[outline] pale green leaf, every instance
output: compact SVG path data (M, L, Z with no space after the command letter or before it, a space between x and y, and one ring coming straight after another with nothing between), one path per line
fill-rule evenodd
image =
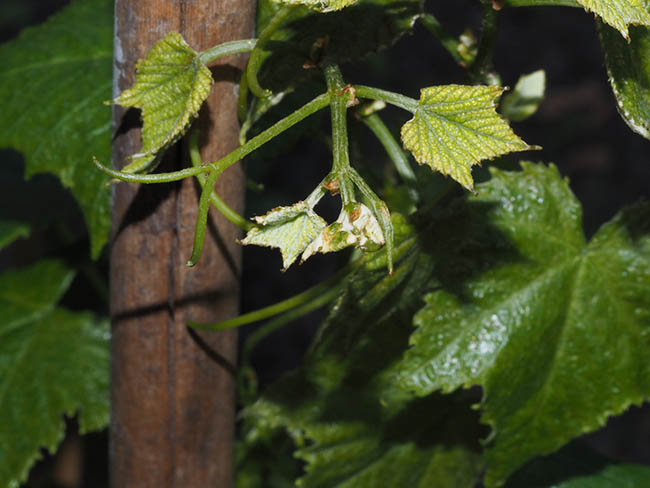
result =
M273 0L286 5L304 5L321 12L328 12L342 9L355 3L359 0Z
M29 236L30 231L30 227L26 224L19 222L4 220L0 220L0 250L9 245L16 240L20 238L25 238Z
M305 474L296 484L301 487L356 488L400 487L474 488L481 465L477 438L481 433L476 412L469 407L470 400L463 393L447 397L435 396L420 400L394 387L397 370L393 367L398 363L410 332L409 322L413 313L420 305L420 294L429 288L432 266L430 257L420 252L413 230L401 216L394 214L395 240L395 273L389 276L385 271L386 249L365 254L355 272L347 279L344 293L336 302L302 368L279 382L246 412L246 418L256 423L259 437L278 427L284 427L297 444L296 456L306 462Z
M625 42L615 30L599 22L598 26L611 86L617 100L618 110L621 116L632 130L646 138L650 138L650 29L643 27L632 27L630 31L630 43Z
M254 245L279 248L283 258L283 268L287 269L328 224L312 210L306 202L299 202L291 206L273 209L265 215L253 218L258 225L250 230L241 242L245 245Z
M162 151L178 140L184 133L208 96L213 82L210 70L201 62L197 53L191 49L179 33L171 32L155 44L145 57L137 63L137 73L134 85L120 94L114 102L126 107L136 107L141 109L143 122L142 137L143 143L141 151L131 157L134 161L122 171L137 173L151 171Z
M544 97L546 76L544 70L539 70L530 74L521 76L514 88L512 92L506 94L503 98L501 106L501 112L504 117L511 121L522 121L533 115L537 110Z
M484 86L447 85L421 89L421 97L413 118L402 127L401 136L405 148L413 153L418 163L425 164L442 173L451 177L469 190L473 190L473 180L470 168L485 159L490 159L510 152L533 149L517 137L508 125L495 111L495 103L504 90L500 87Z
M641 25L650 26L650 15L648 12L648 6L645 0L577 0L585 9L594 13L600 17L604 22L610 25L620 32L625 38L629 40L628 25Z
M64 434L63 415L71 416L78 412L81 433L102 428L108 424L108 375L109 347L107 322L100 323L89 313L68 311L55 305L71 283L74 273L58 262L43 261L28 268L3 272L0 279L0 407L0 486L16 486L24 480L32 463L40 457L40 447L54 453Z
M90 236L92 255L98 256L107 239L110 226L109 191L105 185L108 178L92 166L92 156L108 161L111 153L111 110L102 103L111 97L113 30L113 0L86 0L74 2L40 26L27 29L16 39L0 46L0 97L2 101L2 116L0 120L0 147L11 147L24 152L27 178L36 173L49 172L55 174L76 198L85 217Z
M483 420L493 428L486 454L488 465L486 486L496 486L531 457L552 452L573 438L601 427L608 417L650 397L650 292L650 205L641 205L620 214L586 244L582 228L580 206L555 168L523 163L523 174L494 171L492 180L480 186L480 195L452 208L431 227L440 234L438 275L444 286L426 296L426 305L413 319L418 328L411 338L411 347L400 366L402 386L423 396L437 390L450 391L463 386L480 385L484 388Z

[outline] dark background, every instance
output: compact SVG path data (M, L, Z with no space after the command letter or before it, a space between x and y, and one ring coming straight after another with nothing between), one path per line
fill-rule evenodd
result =
M650 196L650 142L631 132L618 115L608 82L592 16L578 8L538 8L503 9L495 63L505 85L514 86L519 76L540 69L547 70L547 95L536 115L522 123L514 124L515 131L529 143L543 146L544 150L525 154L522 158L555 163L563 174L570 178L571 186L583 205L585 230L589 236L623 206ZM372 84L417 98L420 87L464 81L464 73L426 30L418 25L414 34L401 39L392 49L367 57L362 63L344 67L344 74L350 82ZM267 187L264 193L249 192L247 216L260 214L276 205L286 205L303 198L327 172L331 160L320 142L305 139L280 160L267 164L256 160L248 163L249 176ZM243 312L266 306L291 296L329 276L344 261L342 256L318 256L301 266L295 266L285 273L280 272L281 260L278 251L245 246L242 307ZM30 486L106 487L106 434L94 434L81 439L76 435L74 422L70 422L69 433L61 454L40 464L31 477ZM584 441L601 452L626 461L650 464L650 409L646 404L610 421L605 429L585 437ZM265 339L252 357L263 387L283 372L297 365L324 313L320 311L295 322ZM61 0L4 0L0 9L0 42L14 38L24 26L38 24L68 2ZM479 32L480 10L477 0L430 0L426 7L456 36L467 27ZM48 248L47 235L37 232L29 242L0 255L0 266L12 266L29 261ZM106 307L98 293L88 294L83 276L66 298L69 304L106 312ZM23 159L16 151L4 150L0 152L0 177L20 180ZM50 176L36 176L28 185L43 185L56 188L63 207L74 207L70 196ZM388 122L395 132L405 120L403 113L387 108ZM85 467L81 480L65 476L65 466L76 466L80 457ZM384 158L378 145L366 146L371 158ZM324 210L331 218L337 211L333 203ZM242 329L242 339L255 330L254 326ZM87 253L82 245L73 252Z

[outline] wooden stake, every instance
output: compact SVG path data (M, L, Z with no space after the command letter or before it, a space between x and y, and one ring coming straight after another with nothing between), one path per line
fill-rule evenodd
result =
M113 238L111 256L112 375L111 484L113 488L186 488L229 487L233 485L234 381L236 332L190 334L184 325L188 319L210 322L234 316L238 310L238 280L240 272L240 253L235 241L240 231L219 215L212 215L203 256L195 269L184 266L191 252L195 217L199 193L196 181L186 180L180 184L140 186L120 182L113 189ZM254 0L116 0L114 87L115 96L134 82L136 60L144 56L154 43L170 31L179 31L197 52L220 42L253 37ZM202 154L205 160L214 160L237 147L236 86L246 55L225 58L212 70L216 83L200 118L203 135ZM114 165L122 168L126 156L140 150L138 117L117 106L114 112L116 132L113 149ZM222 175L215 188L234 209L243 210L244 174L237 164ZM187 152L179 146L169 150L162 165L169 171L188 164Z

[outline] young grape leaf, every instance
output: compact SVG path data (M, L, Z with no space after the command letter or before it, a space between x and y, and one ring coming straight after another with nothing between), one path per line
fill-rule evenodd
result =
M201 62L197 53L191 49L179 33L171 32L155 44L145 57L137 63L137 73L134 85L120 94L114 102L126 107L136 107L141 109L143 122L142 136L143 144L141 152L131 156L133 162L124 168L124 172L139 173L152 171L161 152L179 139L184 133L208 96L213 82L210 70Z
M511 152L533 149L516 136L508 125L495 111L496 100L503 92L503 88L492 86L473 86L449 85L425 88L421 90L421 97L413 118L402 127L401 134L403 144L406 149L412 152L418 163L425 164L442 173L451 177L469 190L473 190L473 181L470 167L484 160Z
M280 381L246 412L246 418L256 424L260 437L278 427L284 427L297 444L296 456L306 462L305 475L296 483L303 487L361 488L423 486L446 488L470 488L475 485L481 465L477 441L481 428L464 392L446 397L439 395L420 400L393 387L398 370L393 369L406 345L412 313L420 306L420 293L430 288L432 262L426 254L421 254L412 228L398 215L393 215L396 234L395 273L387 276L385 269L386 249L366 254L357 270L347 279L345 291L335 304L302 368Z
M588 10L596 14L606 23L610 25L620 32L625 39L629 40L628 26L632 24L650 26L650 15L648 12L648 6L644 0L578 0L578 2Z
M71 283L74 273L57 261L42 261L28 268L9 271L0 274L0 419L0 486L16 486L25 479L30 466L38 459L41 446L53 453L64 435L63 415L71 416L78 412L80 431L85 432L102 428L108 424L109 344L107 322L98 323L90 313L72 312L55 306Z
M110 226L109 192L105 185L107 178L92 165L92 157L109 160L111 152L111 110L101 103L111 97L113 33L113 0L87 0L74 2L40 26L26 29L18 38L0 46L0 97L3 101L3 115L0 121L0 146L12 147L24 153L27 177L44 172L54 173L76 198L85 217L90 236L92 256L97 257L107 240Z
M643 27L632 27L630 31L630 42L626 43L615 30L599 22L598 28L611 86L617 101L619 113L632 130L646 138L650 138L650 29Z
M501 104L501 112L504 117L511 121L522 121L533 115L537 110L544 97L545 89L545 73L542 69L537 71L520 77L512 92L505 95Z
M326 227L327 223L311 209L307 203L299 202L291 206L273 209L265 215L253 218L258 225L251 229L240 243L246 245L255 245L279 248L283 258L283 266L285 271L318 235Z
M555 168L522 163L523 173L493 172L493 179L480 186L480 195L453 207L431 226L441 238L433 236L442 287L425 297L427 305L415 316L416 331L401 365L401 386L423 396L440 389L445 392L476 384L484 387L483 421L493 427L486 453L487 469L486 486L499 486L508 475L534 456L550 453L575 437L603 426L607 418L650 397L650 364L647 360L650 337L650 205L644 204L624 211L600 229L587 245L581 228L581 207Z
M342 9L357 2L359 0L273 0L286 5L304 5L321 12L328 12Z
M25 238L29 236L30 231L30 227L24 223L5 220L0 220L0 250L9 245L16 240L20 238Z

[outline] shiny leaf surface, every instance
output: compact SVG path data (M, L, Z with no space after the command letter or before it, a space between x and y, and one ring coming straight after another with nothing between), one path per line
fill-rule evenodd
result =
M646 138L650 138L650 29L643 27L631 27L630 32L630 43L626 42L615 30L599 22L598 26L602 47L604 52L610 83L616 99L619 113L632 130Z
M583 236L580 206L555 168L523 163L523 173L493 172L493 179L479 187L479 195L458 206L433 225L444 237L440 275L443 286L425 297L427 305L414 317L417 328L401 367L401 386L425 396L436 390L451 391L463 386L480 385L484 388L483 421L493 427L486 454L488 466L486 486L497 486L512 472L534 456L550 453L580 434L602 427L607 418L647 399L650 393L650 366L646 358L650 342L650 220L650 206L642 205L626 210L602 228L587 245Z
M577 0L585 9L594 13L600 17L603 21L616 29L629 41L629 36L628 25L641 25L650 26L650 15L648 12L648 6L644 0Z

